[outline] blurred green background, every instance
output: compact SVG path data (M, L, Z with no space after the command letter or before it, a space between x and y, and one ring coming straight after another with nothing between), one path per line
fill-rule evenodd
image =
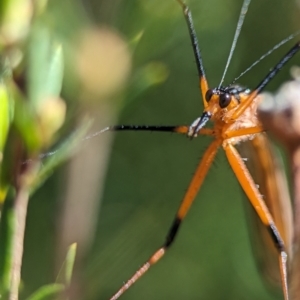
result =
M210 140L202 137L191 141L183 136L165 133L120 132L108 133L82 142L82 149L74 160L63 166L36 193L29 204L22 275L23 284L21 299L25 298L40 286L54 281L70 243L78 241L78 253L71 299L108 299L163 241L194 170ZM173 0L132 0L126 1L116 0L64 1L52 0L48 4L46 21L62 42L67 63L63 96L69 106L69 121L64 129L66 133L76 127L76 121L87 115L96 119L91 133L113 124L183 125L191 123L202 112L202 100L199 92L197 72L185 22L180 6ZM268 290L262 282L253 260L243 204L246 200L221 150L182 228L175 243L165 258L124 295L121 299L282 299L281 293ZM229 83L254 61L284 38L300 28L300 1L252 0L238 44L224 83ZM191 0L187 2L191 9L210 86L218 85L226 62L242 3L236 0ZM275 52L239 80L241 84L254 88L268 71L295 42L295 39ZM268 92L276 90L280 84L290 78L289 70L292 65L300 62L299 54L280 73L267 88ZM116 79L117 83L108 84L106 93L103 79Z

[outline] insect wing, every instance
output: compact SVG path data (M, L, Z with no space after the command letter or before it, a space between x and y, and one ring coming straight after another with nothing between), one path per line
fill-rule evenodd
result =
M293 233L292 220L292 209L286 176L285 176L283 163L277 149L269 141L266 134L263 133L256 136L251 140L241 143L238 148L257 185L265 203L267 206L284 241L288 255L288 263L292 262L292 237ZM247 209L249 224L250 235L252 239L252 248L255 255L259 271L269 284L281 287L281 280L278 261L278 252L275 247L269 232L262 224L253 208L250 204Z

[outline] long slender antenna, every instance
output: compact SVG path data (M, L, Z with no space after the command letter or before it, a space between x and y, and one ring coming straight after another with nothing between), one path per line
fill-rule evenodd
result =
M300 41L295 44L295 45L276 65L258 85L255 90L258 95L265 87L274 77L289 60L300 50Z
M260 57L260 58L253 63L245 70L238 76L235 78L231 84L233 84L240 78L253 68L256 65L268 56L274 51L282 46L295 37L300 34L300 31L298 31L290 35L286 38L281 41L277 44L271 49Z
M192 47L194 54L194 55L196 62L199 78L199 83L203 101L204 107L207 107L207 103L205 97L207 90L209 89L202 60L201 52L199 46L197 37L193 22L193 20L191 12L188 6L181 0L177 0L177 1L181 6L182 7L185 18L187 24L191 42L192 42Z
M193 49L198 71L199 77L203 77L206 78L202 60L201 52L199 46L197 37L195 29L191 12L188 6L181 0L177 0L177 1L181 6L183 10L184 14L187 24L190 37L192 43L192 47Z
M229 65L234 51L236 46L239 35L241 31L242 26L244 22L245 17L248 9L249 3L250 5L251 0L244 0L240 14L236 29L235 34L232 45L230 51L225 68L223 74L223 75L218 88L220 88L224 80Z

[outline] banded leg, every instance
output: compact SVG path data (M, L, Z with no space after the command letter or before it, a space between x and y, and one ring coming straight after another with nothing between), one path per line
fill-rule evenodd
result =
M205 73L204 66L202 60L201 52L200 50L196 33L194 26L191 12L188 6L181 0L177 0L182 7L185 18L188 28L191 41L198 72L200 89L201 89L202 96L204 107L207 107L207 102L205 96L208 89L208 84Z
M148 131L167 132L172 132L186 134L188 131L189 127L187 126L166 126L146 125L117 125L113 126L110 126L103 129L87 137L90 138L108 131Z
M284 242L269 211L250 174L245 164L242 159L233 145L229 144L223 144L224 149L228 160L234 173L252 205L258 216L264 225L268 230L271 236L275 246L278 252L279 258L279 263L281 275L282 283L282 287L285 300L289 299L288 293L287 272L287 253L285 247Z
M162 132L167 132L185 134L187 135L189 131L190 126L166 126L146 125L118 125L114 126L110 126L105 128L98 132L96 132L84 138L85 139L89 139L108 131L141 131ZM213 136L216 132L212 129L207 128L203 128L197 132L197 134L202 135L208 135Z
M185 217L191 206L199 190L214 159L218 149L221 144L222 143L218 140L213 141L205 152L201 161L199 164L190 184L182 201L172 225L168 233L165 241L163 245L156 251L154 253L135 273L112 297L110 300L116 300L131 286L141 277L149 270L149 268L161 259L174 241L177 234L182 221Z

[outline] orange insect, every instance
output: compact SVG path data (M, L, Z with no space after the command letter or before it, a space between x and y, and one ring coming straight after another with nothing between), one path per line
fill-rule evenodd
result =
M265 228L267 233L276 249L279 264L281 283L285 300L289 300L288 289L288 248L290 241L290 235L286 229L288 221L281 216L281 207L287 199L280 199L280 187L274 182L278 182L277 175L272 173L274 169L274 162L271 158L272 152L267 142L263 127L257 118L256 113L260 99L259 95L267 85L287 62L300 50L300 42L296 43L258 85L253 91L237 85L232 85L225 87L209 88L204 69L190 10L184 2L177 0L182 7L189 31L197 66L204 108L203 114L189 126L142 126L124 125L109 127L102 131L117 131L124 130L147 131L173 132L187 135L191 139L201 135L211 135L214 139L205 151L181 203L165 241L117 292L112 296L111 300L117 299L155 264L162 258L173 243L182 222L186 216L214 160L219 148L223 148L230 165L261 223ZM252 145L252 150L256 152L259 161L264 163L259 169L269 176L270 183L263 192L267 199L265 200L254 181L244 161L236 149L236 144L249 141ZM250 0L245 0L243 6L239 24L242 22ZM213 124L213 128L204 128L210 120ZM233 50L230 54L229 63Z

